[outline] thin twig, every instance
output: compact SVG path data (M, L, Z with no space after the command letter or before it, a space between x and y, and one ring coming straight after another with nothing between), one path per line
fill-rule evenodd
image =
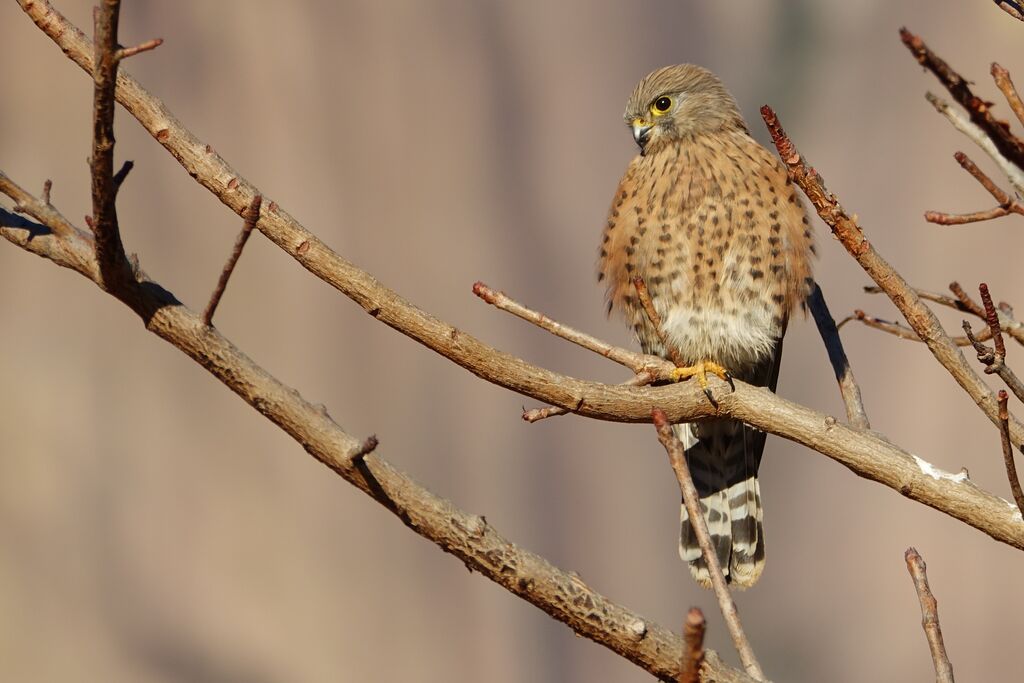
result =
M676 438L664 412L658 408L652 410L652 417L659 440L665 448L680 486L684 503L710 574L712 585L723 616L744 668L751 677L764 681L764 674L744 633L735 603L732 598L711 540L698 495L687 464L683 444Z
M829 310L820 286L816 284L807 302L808 307L811 312L825 347L837 381L846 410L848 423L856 429L870 429L870 424L864 408L861 392L847 357L834 319Z
M700 670L704 660L704 649L703 645L706 626L705 618L701 610L693 606L688 612L683 628L683 651L679 674L678 683L700 683Z
M841 328L851 321L860 322L868 327L882 331L901 339L917 342L924 342L913 329L900 324L888 321L868 315L862 310L856 309L853 313L840 321L837 327ZM972 344L972 340L965 336L950 336L951 341L959 347L967 346ZM985 340L990 338L990 332L986 326L978 335L976 339Z
M951 308L962 311L967 311L962 302L947 295L917 288L913 288L915 292L921 299L932 301ZM865 286L863 289L865 293L874 294L884 294L883 290L877 286Z
M961 304L963 309L986 321L986 314L982 306L975 301L957 281L953 281L948 286L950 290Z
M1013 199L1004 191L995 184L965 153L957 151L954 156L963 169L971 175L995 198L1000 205L991 209L965 214L953 214L931 211L925 212L925 219L933 223L944 225L957 225L983 221L1005 216L1013 213L1024 215L1024 205Z
M915 548L911 547L905 553L905 560L917 593L922 613L922 626L925 632L936 673L936 683L954 683L953 670L945 650L937 609L937 602L929 586L926 571L926 564Z
M802 189L819 215L829 226L840 243L891 300L911 327L925 343L935 358L951 375L995 425L998 420L998 408L995 393L967 361L962 352L946 333L932 310L924 304L906 281L871 245L855 217L850 216L835 197L825 187L821 176L809 166L784 131L774 111L767 105L761 108L762 115L791 179ZM1011 437L1017 447L1024 442L1024 425L1011 417Z
M664 329L663 322L653 302L645 282L642 277L636 275L633 279L634 287L638 295L639 300L663 348L673 363L678 367L683 367L687 364L678 351L674 344L671 344Z
M1006 122L996 119L991 112L991 104L973 94L966 80L944 61L928 48L921 38L913 34L905 28L900 28L900 38L920 64L932 72L958 103L967 110L973 123L981 128L994 143L1001 154L1020 168L1024 168L1024 143L1011 133Z
M124 181L134 166L134 161L128 160L123 163L121 168L113 177L113 182L115 190L119 190Z
M994 345L991 349L983 344L980 335L976 336L972 334L966 321L963 322L965 332L975 349L978 360L985 366L984 373L989 374L997 374L1018 399L1024 401L1024 384L1015 373L1005 362L1006 349L1001 332L1002 324L999 318L999 313L993 303L986 284L982 283L979 287L984 306L984 316L988 325L989 336L994 338Z
M212 320L217 307L224 293L229 280L241 255L246 243L259 220L262 201L262 195L256 195L251 202L246 214L243 227L237 238L233 249L228 260L222 270L221 274L202 317L204 324L208 326L212 324Z
M52 179L47 179L44 183L41 199L44 204L49 206L51 203Z
M951 106L946 101L930 92L926 92L925 96L929 103L952 124L954 128L966 136L982 149L996 164L1007 177L1018 194L1024 194L1024 172L1011 161L1001 154L1000 150L988 135L979 127L958 110Z
M136 55L142 52L153 50L163 44L163 39L157 38L142 43L132 47L118 49L115 54L115 58L119 61Z
M1006 355L1006 351L997 311L993 303L988 287L986 283L980 283L979 290L985 313L985 319L989 327L994 342L995 356L995 365L999 366L1003 365Z
M472 291L479 298L501 310L508 312L557 336L624 366L638 374L645 373L657 374L667 378L673 367L669 361L658 357L640 353L612 345L586 333L564 324L555 321L544 314L529 308L508 296L503 292L494 290L484 283L478 281L473 286Z
M1009 417L1008 406L1008 395L1005 390L1000 390L998 395L999 401L1000 431L1002 451L1006 471L1012 494L1019 510L1024 519L1024 492L1021 487L1020 481L1016 470L1013 451L1010 441L1008 422Z
M962 214L956 214L933 211L925 211L924 216L925 220L934 224L951 226L968 224L990 220L1010 215L1011 211L1003 207L995 207L991 209Z
M995 83L1003 94L1011 108L1021 123L1024 124L1024 105L1015 87L1008 71L998 63L993 62L990 71Z

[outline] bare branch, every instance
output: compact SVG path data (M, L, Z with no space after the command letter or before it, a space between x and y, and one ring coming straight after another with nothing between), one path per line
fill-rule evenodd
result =
M1014 500L1024 518L1024 495L1015 466L1013 450L1010 442L1008 424L1008 394L1001 389L998 394L999 402L1000 430L1002 450L1005 468Z
M986 283L979 284L979 290L985 314L985 319L988 325L994 342L995 356L995 364L1002 366L1005 359L1006 351L997 312L991 297Z
M915 549L911 547L905 552L905 558L908 570L913 580L921 608L922 616L922 626L925 631L936 673L936 683L954 683L953 670L945 650L937 610L937 602L929 586L926 571L926 565L923 559Z
M541 313L529 308L509 297L503 292L493 290L483 282L476 282L473 286L473 293L484 301L501 310L508 312L557 336L631 369L635 374L650 373L667 378L674 366L668 361L659 357L640 353L609 344L586 333L556 321Z
M958 282L954 281L949 284L949 289L957 298L963 309L970 312L983 320L986 320L986 315L984 310L981 305L974 301Z
M955 214L933 211L927 211L924 215L925 220L932 223L940 225L962 225L990 220L1010 215L1011 211L1003 207L995 207L991 209L964 214Z
M853 313L839 322L839 328L852 321L860 322L868 327L882 331L901 339L917 342L924 342L913 330L901 324L888 321L869 315L857 308ZM959 347L967 346L972 344L972 339L965 336L950 337L951 341ZM976 339L986 340L990 338L990 331L986 326Z
M534 604L578 633L608 648L665 681L677 680L682 642L676 634L598 594L575 575L556 568L541 557L521 549L497 533L482 517L464 512L445 499L435 496L375 453L368 454L373 441L360 441L342 430L321 407L316 406L266 372L216 330L175 299L173 295L143 274L138 296L125 302L145 320L147 329L180 349L304 447L311 455L395 514L410 528L514 594ZM48 225L35 224L0 209L0 235L23 249L75 270L99 285L100 277L91 235L65 224L62 237ZM26 207L27 214L49 216L47 207L0 173L0 191ZM750 683L753 679L724 664L713 651L706 652L705 667L713 680ZM703 404L703 394L691 392L691 401Z
M973 123L982 129L994 143L1001 154L1019 168L1024 168L1024 144L1010 132L1006 122L996 119L991 112L991 104L973 94L966 80L927 47L921 38L911 33L905 28L900 28L900 38L920 64L932 72L958 103L967 110Z
M781 157L789 171L790 178L801 187L814 207L844 247L865 271L886 294L904 316L910 326L925 343L936 359L947 370L995 425L998 420L998 406L994 392L968 363L957 346L946 333L934 313L920 299L906 281L870 244L856 219L848 215L836 198L824 186L823 181L816 171L810 169L782 128L774 111L766 105L761 112ZM1011 437L1018 448L1024 440L1024 425L1011 417Z
M698 540L723 617L746 672L756 680L765 680L763 672L744 633L735 603L732 598L710 536L701 506L699 496L692 479L685 456L683 445L674 434L664 412L656 407L651 413L659 440L665 448L681 489L684 504Z
M142 52L153 50L163 44L163 39L157 38L142 43L132 47L118 49L115 53L115 58L119 61L136 55Z
M257 194L252 200L246 212L243 227L237 238L231 254L223 269L218 281L202 317L204 324L211 325L214 314L249 237L259 221L262 196Z
M1009 73L1006 69L997 63L993 62L990 71L995 83L1003 94L1014 113L1022 124L1024 124L1024 105L1013 83Z
M699 608L693 607L688 612L683 629L683 638L684 646L678 681L678 683L700 683L700 672L704 659L704 649L703 644L706 627L704 615Z
M1024 172L1011 161L1001 154L1000 150L981 128L976 125L960 112L952 107L944 100L927 91L925 96L935 109L947 119L955 128L974 142L992 159L1006 176L1019 194L1024 194Z
M650 296L649 291L642 277L636 275L633 279L634 286L641 304L666 353L677 368L687 365L686 361L680 355L675 345L671 344L664 329L663 322Z
M116 53L120 0L103 0L99 7L94 8L94 41L93 61L97 66L93 72L94 80L93 141L91 162L92 180L93 231L96 243L97 259L100 268L102 287L122 298L134 284L134 277L121 240L116 211L116 197L119 184L114 175L114 138L113 123L118 64ZM120 174L122 182L128 170L122 169L124 175Z
M836 323L829 310L820 286L816 284L807 303L827 351L835 376L838 382L846 410L848 423L856 429L870 429L870 424L864 408L860 389L845 353Z

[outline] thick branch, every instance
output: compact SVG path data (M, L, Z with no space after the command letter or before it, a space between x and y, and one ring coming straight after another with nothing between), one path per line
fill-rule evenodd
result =
M576 633L598 642L666 681L676 680L682 647L679 636L608 600L573 575L554 567L541 557L522 550L498 534L482 517L463 512L448 501L434 495L377 455L369 453L376 440L361 441L343 431L323 409L310 403L297 392L274 378L156 283L142 276L138 298L129 303L146 322L147 329L180 349L302 445L307 452L398 516L407 526L495 582L571 627ZM65 224L65 240L46 226L33 223L0 209L0 235L26 250L74 270L99 284L99 272L90 235ZM28 215L46 215L46 207L0 173L0 191L24 206ZM748 683L754 680L723 664L711 650L706 656L707 679Z
M949 372L994 424L998 424L998 406L995 394L967 362L960 350L945 332L936 316L920 299L906 281L874 248L868 241L856 219L848 215L835 196L828 191L818 173L810 169L782 128L775 113L767 105L761 111L780 155L788 168L790 177L801 187L817 211L844 247L865 271L886 294L943 367ZM1024 425L1011 418L1011 436L1018 449L1024 441Z

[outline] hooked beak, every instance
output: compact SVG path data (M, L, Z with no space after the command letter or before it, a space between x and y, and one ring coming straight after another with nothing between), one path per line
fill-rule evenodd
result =
M641 119L637 118L632 121L632 130L634 139L643 154L645 146L648 141L653 126Z

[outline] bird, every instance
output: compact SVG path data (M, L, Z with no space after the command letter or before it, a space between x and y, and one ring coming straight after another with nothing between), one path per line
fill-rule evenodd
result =
M784 336L792 311L804 307L813 286L814 236L803 205L781 161L752 138L735 99L713 72L692 63L662 67L643 77L628 99L624 117L640 153L630 161L613 198L599 251L598 280L605 283L608 312L617 311L633 329L644 353L683 360L671 377L678 382L694 377L707 392L707 373L776 390ZM730 417L672 425L676 435L682 442L717 558L728 583L745 589L758 581L765 565L765 545L758 471L767 435ZM682 508L679 552L697 583L709 589L712 581L684 504ZM641 278L662 326L658 331L645 311L634 284Z

